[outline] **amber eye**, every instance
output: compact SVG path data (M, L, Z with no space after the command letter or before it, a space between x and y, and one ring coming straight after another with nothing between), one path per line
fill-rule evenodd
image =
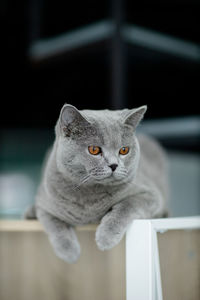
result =
M123 155L124 155L128 154L129 150L129 147L122 147L119 151L120 154Z
M89 146L88 149L90 154L95 155L97 155L101 153L101 148L97 146Z

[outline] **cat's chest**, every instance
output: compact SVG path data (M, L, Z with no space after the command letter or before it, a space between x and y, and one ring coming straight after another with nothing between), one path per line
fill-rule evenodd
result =
M71 207L70 206L74 209L75 209L86 212L92 212L92 213L96 212L100 212L100 211L105 209L106 208L110 208L117 200L116 193L112 193L107 191L107 190L100 191L98 190L92 189L90 190L81 190L74 193L68 194L67 192L64 196L61 201L65 203L67 207Z
M116 192L114 193L105 189L106 190L101 190L93 188L94 189L89 189L81 190L71 193L68 191L57 196L57 200L51 203L51 209L53 209L53 213L67 222L71 224L78 225L92 223L97 223L114 204L118 202L121 198Z
M71 188L69 184L60 180L56 182L48 182L44 189L44 184L43 186L43 192L38 200L38 205L42 206L42 208L47 210L50 213L55 216L72 225L81 225L91 223L98 223L101 219L112 206L121 201L128 196L127 192L130 188L130 185L123 184L116 186L112 186L92 185L89 187L81 187L77 189Z

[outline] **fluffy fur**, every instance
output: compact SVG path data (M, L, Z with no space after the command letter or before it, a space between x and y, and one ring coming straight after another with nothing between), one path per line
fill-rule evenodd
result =
M73 226L91 223L99 223L96 233L96 242L99 249L104 250L110 249L119 243L131 222L135 219L142 218L153 218L164 215L166 210L167 181L166 176L166 158L160 146L150 138L144 136L136 137L136 129L146 110L146 106L131 110L126 109L117 111L104 110L100 111L88 110L79 111L74 106L66 104L62 109L55 129L56 135L54 144L47 157L40 186L37 195L35 205L26 212L26 217L31 218L36 216L43 225L57 256L70 263L76 262L80 254L80 247ZM92 145L101 147L102 151L99 155L91 155L87 148ZM125 155L119 154L120 147L129 147L129 153ZM113 171L111 167L114 163L118 167Z

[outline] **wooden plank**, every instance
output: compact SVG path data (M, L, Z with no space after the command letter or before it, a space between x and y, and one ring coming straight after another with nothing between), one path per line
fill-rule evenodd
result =
M121 243L110 251L103 251L98 250L95 241L95 233L96 225L81 226L76 228L77 234L81 245L82 251L81 257L77 263L72 265L66 263L56 257L46 235L38 221L23 221L25 220L13 221L0 221L0 299L3 300L13 299L18 300L23 300L27 299L32 300L61 300L65 299L72 300L82 299L109 300L125 300L126 294L125 289L126 285L125 270L125 240L123 239ZM200 230L170 230L162 234L158 232L158 238L163 294L163 300L200 300Z
M43 228L41 224L36 220L1 220L0 223L0 233L1 231L19 232L39 232L43 231ZM76 230L79 231L95 231L97 226L98 225L92 224L88 224L90 225L78 226L77 225Z
M64 300L62 299L75 300L79 299L86 300L125 300L125 243L124 239L118 246L109 251L102 251L98 250L95 242L95 226L87 227L87 230L77 230L77 234L82 249L82 253L79 261L75 264L70 265L56 257L46 235L42 230L38 223L34 221L23 221L23 223L17 222L3 223L7 225L5 232L2 225L0 232L0 299L3 300L13 299L18 300ZM25 225L30 226L29 231ZM19 230L23 227L21 232Z
M161 274L163 293L163 300L200 300L200 230L171 230L162 234L158 232L158 239L160 258Z

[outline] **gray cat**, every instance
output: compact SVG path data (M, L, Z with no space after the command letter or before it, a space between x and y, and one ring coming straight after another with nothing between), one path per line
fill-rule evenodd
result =
M136 137L136 128L148 107L144 106L130 110L126 109L117 111L105 110L85 110L79 111L74 106L66 104L62 109L55 128L56 138L53 146L46 160L41 184L37 193L35 205L26 212L26 218L31 218L35 216L39 219L48 235L57 256L71 264L79 258L80 248L73 226L91 223L99 223L96 232L96 242L99 249L104 250L110 249L119 243L133 219L162 217L166 211L167 182L166 169L166 160L165 155L159 145L150 138L143 136Z

